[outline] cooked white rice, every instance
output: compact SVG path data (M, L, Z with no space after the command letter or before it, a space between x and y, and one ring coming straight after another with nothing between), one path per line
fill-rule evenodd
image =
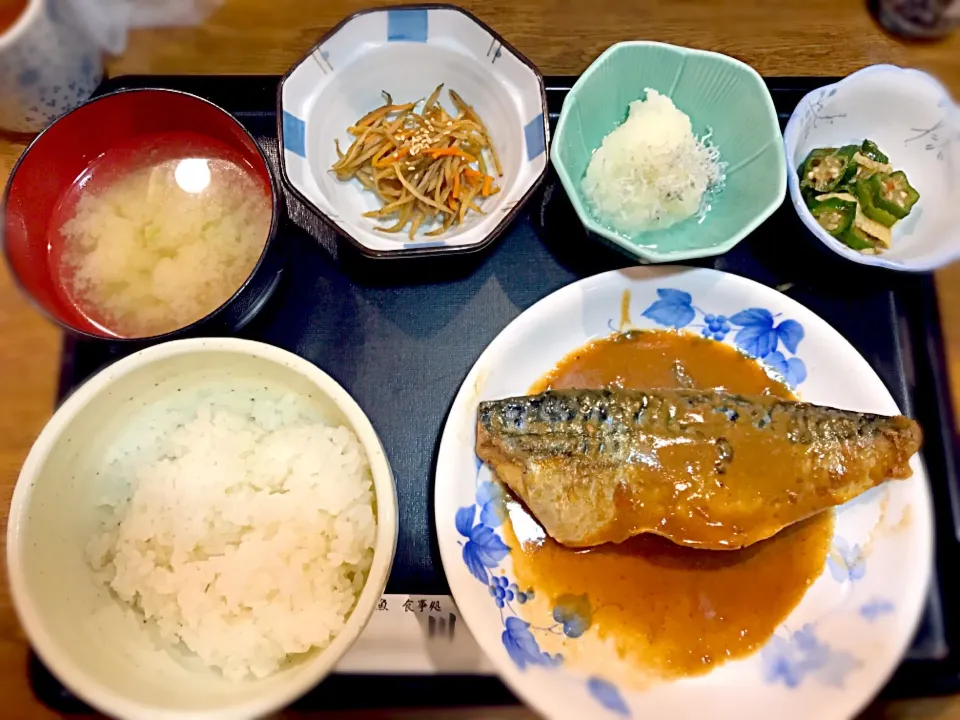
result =
M288 656L327 646L340 631L356 603L372 561L375 536L374 494L368 462L357 438L347 427L329 427L299 411L289 395L277 401L256 399L243 410L205 400L186 422L171 431L157 433L155 447L143 448L137 463L114 458L113 466L130 484L128 496L117 499L109 522L88 544L87 558L101 580L156 628L167 643L181 643L229 678L264 677L277 670Z

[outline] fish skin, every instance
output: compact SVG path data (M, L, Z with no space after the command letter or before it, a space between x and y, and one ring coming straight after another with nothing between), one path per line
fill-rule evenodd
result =
M642 533L656 533L680 545L717 550L738 549L767 538L791 524L848 501L885 480L910 478L909 459L918 451L922 438L918 423L902 416L889 417L841 410L767 396L747 396L688 389L667 390L563 390L479 403L476 453L527 506L552 538L574 548L621 541Z

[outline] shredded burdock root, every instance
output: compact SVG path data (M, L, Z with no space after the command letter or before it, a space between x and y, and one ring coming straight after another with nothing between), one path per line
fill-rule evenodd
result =
M387 233L396 233L410 225L408 234L412 241L419 227L440 220L441 226L424 234L428 237L440 236L454 224L462 224L469 210L484 214L478 203L501 190L488 170L492 159L492 171L498 178L503 175L499 157L484 123L475 111L452 89L448 91L457 113L451 117L437 100L444 85L440 84L417 112L417 103L395 104L388 93L384 92L385 105L367 114L347 130L355 139L345 153L335 140L339 160L330 168L342 182L356 177L365 188L376 193L382 204L381 209L364 213L365 218L396 218L392 225L375 229Z

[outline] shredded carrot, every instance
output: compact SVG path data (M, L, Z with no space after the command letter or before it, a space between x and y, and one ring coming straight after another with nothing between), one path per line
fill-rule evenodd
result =
M405 112L412 110L415 106L415 102L402 105L394 105L391 103L374 110L367 114L356 123L356 127L365 127L373 125L374 123L392 113Z
M450 95L456 107L455 114L448 113L440 104L440 85L418 111L418 103L395 104L389 94L384 93L385 105L368 113L348 128L347 134L354 137L349 148L344 151L335 141L336 159L331 169L341 181L357 179L365 189L376 194L381 209L369 212L363 216L383 221L391 216L397 220L392 226L376 228L381 232L395 233L409 226L410 238L422 233L425 238L441 235L453 225L463 223L470 212L483 213L483 199L500 191L489 167L497 166L497 175L502 175L489 132L474 110L451 90ZM435 228L425 231L426 224L437 224Z
M372 164L374 168L384 168L397 162L401 158L408 154L409 150L406 148L401 148L393 153L388 153L386 157L383 157L379 155L373 159Z
M377 164L383 156L391 150L391 146L388 144L381 149L375 152L375 153L371 160L371 165L377 168Z
M462 157L468 162L475 162L476 158L454 146L451 147L428 149L423 153L432 156L430 157L451 156Z
M377 120L385 116L393 109L388 105L372 111L358 121L356 127L363 128L373 124Z

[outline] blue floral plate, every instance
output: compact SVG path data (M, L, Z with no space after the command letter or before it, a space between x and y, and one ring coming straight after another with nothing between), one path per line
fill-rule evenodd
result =
M754 655L723 664L705 675L673 681L651 680L649 673L612 653L592 651L601 644L590 619L588 587L575 603L544 598L535 587L517 587L501 520L502 492L487 467L479 463L474 451L477 402L521 393L571 350L618 329L624 291L629 291L629 316L639 329L678 328L727 343L757 358L788 381L805 401L861 411L895 415L899 409L880 379L853 347L823 320L788 297L752 281L713 270L664 267L607 272L567 286L525 311L492 342L467 376L452 407L440 444L435 490L435 509L442 562L454 597L469 628L513 692L549 718L681 718L709 714L714 718L850 718L878 692L899 662L916 628L931 573L933 552L931 502L926 474L919 457L912 459L913 478L880 486L836 510L835 537L824 570L770 640Z

